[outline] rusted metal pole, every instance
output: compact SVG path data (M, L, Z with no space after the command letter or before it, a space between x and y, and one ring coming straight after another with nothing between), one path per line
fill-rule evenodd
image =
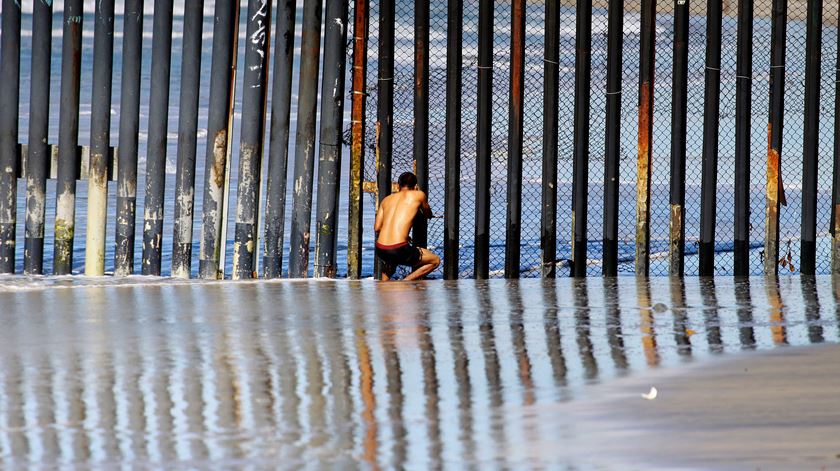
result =
M362 195L364 156L366 104L367 45L369 26L369 5L368 0L354 0L354 26L352 80L351 146L350 163L350 178L349 191L350 197L348 217L348 252L347 256L348 270L348 278L353 279L361 278L362 216Z
M684 275L685 217L686 130L687 110L687 85L689 0L675 0L672 89L671 132L670 200L669 261L669 275L682 277Z
M143 14L143 0L126 0L124 8L124 28L123 32L119 138L120 160L117 170L117 201L115 247L115 276L126 276L134 273L134 256L135 234L139 115Z
M781 155L783 132L785 61L787 12L787 0L773 0L771 19L771 46L768 144L766 200L765 243L764 265L765 275L774 276L778 274L779 242L779 217L780 203L784 197L781 179Z
M342 152L343 114L345 96L344 91L347 31L347 0L327 0L326 6L323 73L321 96L320 144L319 153L317 214L317 227L315 251L315 276L335 278L336 273L336 260L338 209Z
M270 0L249 0L246 35L245 70L243 77L242 119L239 155L239 180L237 188L236 218L232 279L256 278L256 260L259 205L259 192L261 185L261 165L264 145L265 105L267 93L271 16Z
M290 119L296 13L296 3L290 0L277 0L276 20L270 130L265 215L264 256L264 278L277 278L282 275L286 197L290 126Z
M64 4L61 73L61 92L59 118L59 143L57 193L55 228L54 275L65 275L71 273L73 257L73 242L75 222L75 203L76 183L79 167L78 138L79 122L79 102L80 82L83 0L67 0Z
M587 213L589 184L589 129L591 74L592 5L592 0L582 0L577 2L576 17L577 22L576 29L575 97L574 114L573 175L572 216L572 277L586 277L588 244L587 231L588 217Z
M716 201L717 191L719 126L719 112L722 17L722 0L714 0L707 3L707 36L705 68L704 114L701 189L700 239L699 250L699 276L714 276L715 225L717 213Z
M51 87L44 85L50 82L51 68L52 26L53 2L40 0L33 3L33 15L29 115L28 154L26 164L26 186L27 190L24 253L24 274L43 274L43 264L44 234L46 197L46 187L51 151L48 143L49 123L49 108Z
M822 0L807 0L805 90L803 142L803 186L801 228L800 272L804 275L814 275L816 271L816 241L819 133L821 60Z
M394 62L395 6L394 0L385 0L380 3L378 74L376 140L376 158L378 203L391 194L392 178L393 128ZM375 277L379 278L381 274L379 262L375 262Z
M656 0L641 0L641 7L640 62L639 77L640 88L639 95L639 111L637 177L636 226L635 272L637 276L648 276L649 272L650 258L649 248L650 244L650 191L652 135L654 97L653 92L655 61L655 24Z
M510 97L508 129L507 214L505 248L505 278L519 278L520 262L522 195L522 184L524 109L525 26L525 0L513 0L512 5L511 33Z
M544 47L545 55L543 63L544 72L543 91L543 140L540 235L542 274L543 278L554 278L556 274L556 253L557 239L556 232L557 210L558 137L559 121L558 111L559 105L559 47L560 25L560 2L551 1L545 4L545 40Z
M194 0L184 12L184 27L182 53L179 107L179 122L174 214L174 229L172 249L172 277L189 278L191 274L194 202L199 92L201 69L203 14L204 0Z
M606 104L604 188L603 259L602 272L604 276L616 276L618 271L618 227L621 142L621 93L624 5L622 0L610 0L608 11Z
M305 278L308 274L310 235L310 227L312 207L312 191L315 151L315 132L317 105L317 90L319 71L320 41L322 13L322 0L304 0L303 16L298 104L298 114L295 149L294 203L291 229L289 267L289 278Z
M171 58L173 0L155 0L153 26L151 78L149 105L149 120L144 209L143 251L141 269L143 275L159 276L161 272L162 238L164 214L164 200L169 101L169 90Z
M110 151L110 123L113 53L114 13L114 0L101 0L96 3L95 9L94 54L91 109L91 142L89 169L87 224L85 248L85 274L89 276L100 276L104 274L105 241L107 210L107 201L108 163Z
M239 4L234 0L216 0L215 5L208 116L208 140L206 148L205 174L204 179L205 187L202 208L202 228L199 261L199 277L206 279L216 279L222 276L224 267L220 266L222 239L222 223L225 216L225 205L224 201L228 158L228 136L232 102L234 98L235 57L238 29L238 18Z
M15 273L17 188L17 156L19 105L21 13L20 3L15 0L2 0L2 31L0 31L0 80L3 84L0 88L0 273Z
M736 72L736 117L735 140L735 171L734 186L735 190L734 207L734 264L733 275L738 276L749 276L750 204L750 157L752 93L753 17L753 0L739 0L738 11L737 59Z
M832 274L836 275L840 274L840 35L837 36L837 59L835 65L835 101L834 105L835 115L834 123L833 174L831 217L830 226L832 237ZM840 18L838 18L838 26L840 26Z
M459 274L460 204L461 127L462 109L461 95L462 91L462 78L463 56L462 48L463 32L463 0L447 0L447 59L446 92L445 172L444 217L444 265L443 270L444 280L458 279Z
M489 275L490 207L491 160L492 146L492 99L494 2L490 0L479 0L478 34L477 110L476 199L475 232L474 245L474 270L476 279L487 279Z
M414 124L413 145L415 169L419 189L428 193L429 167L429 36L430 0L415 0L414 47L415 58L414 91ZM420 247L426 247L428 243L428 221L421 213L415 219L412 231L413 242Z

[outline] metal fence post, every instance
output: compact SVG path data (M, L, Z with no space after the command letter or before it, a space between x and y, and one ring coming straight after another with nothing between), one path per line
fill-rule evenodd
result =
M414 113L413 146L415 169L418 182L418 188L428 194L429 166L429 39L430 0L415 0L414 45L415 60L414 89ZM419 213L414 222L412 233L414 244L420 247L426 247L428 243L428 220Z
M448 0L447 9L446 116L445 149L445 181L444 204L445 208L444 221L444 278L449 280L458 278L459 272L460 201L461 129L462 107L461 101L463 54L462 50L463 30L463 0Z
M670 197L669 264L669 275L680 277L684 276L685 214L686 137L687 103L687 85L689 6L688 0L676 0L674 16L673 73L672 79L671 140Z
M492 99L494 4L493 0L479 0L478 37L477 140L476 168L476 202L474 250L475 279L485 279L489 278L490 200L492 137Z
M705 68L704 113L703 136L701 195L699 262L699 276L714 276L714 261L715 233L717 210L716 201L717 189L720 94L721 45L722 25L722 0L710 0L707 7L707 38Z
M816 241L819 133L821 60L822 0L808 0L807 5L805 92L803 142L803 180L800 271L804 275L814 275L816 271Z
M507 186L507 212L505 250L505 269L504 273L506 278L519 278L520 262L522 195L522 181L524 117L524 100L525 34L525 0L513 0L512 5L511 33L510 96L508 135Z
M778 274L779 234L779 216L780 204L784 199L784 192L781 179L781 154L783 133L784 91L787 10L787 0L773 0L771 23L771 46L768 142L765 233L764 267L765 275L774 276Z
M79 120L79 103L83 4L82 0L67 0L64 5L61 74L61 92L59 116L59 144L57 194L55 228L54 274L61 275L71 274L73 257L73 243L75 224L75 203L76 183L79 167L78 140Z
M560 26L560 2L548 1L545 7L545 24L543 100L543 141L541 203L540 241L541 249L541 273L544 278L554 278L556 274L556 255L557 238L556 234L557 208L558 141L559 119L558 113L559 103L559 48Z
M353 51L351 136L351 151L349 192L350 198L348 216L348 278L358 280L361 276L361 251L363 235L362 228L362 195L364 155L366 103L367 46L369 26L369 7L368 0L355 0L354 7L354 28Z
M616 276L618 271L618 229L621 134L621 93L624 5L622 0L610 0L608 11L606 107L606 120L604 184L603 261L603 276Z
M752 93L753 0L739 0L738 11L737 59L736 72L736 117L735 140L735 175L734 184L735 188L734 209L734 267L733 272L735 276L749 276L750 202L750 148Z
M393 124L394 68L395 28L395 0L384 0L380 3L378 75L376 139L377 205L386 197L390 195L392 182ZM379 278L381 274L379 262L375 260L375 277Z
M172 264L171 273L173 277L189 278L191 274L195 180L199 92L201 70L202 38L204 0L193 0L184 13L184 27L182 53L179 107L179 123L175 188L174 223L172 250Z
M96 1L95 15L93 82L91 125L91 143L89 171L87 227L85 249L85 274L89 276L100 276L104 274L105 241L107 210L108 163L110 151L110 122L113 56L114 10L114 0Z
M649 249L650 243L650 193L652 134L654 97L653 92L655 61L655 26L656 0L642 0L641 5L640 70L639 75L640 92L639 96L638 156L637 161L636 239L635 258L635 272L637 276L649 276L650 257Z
M835 64L835 99L834 108L835 112L834 127L833 168L833 177L831 215L830 228L832 236L832 268L831 272L834 276L840 274L840 35L838 35L836 48L837 52L837 58ZM838 23L840 26L840 18L838 18Z
M19 2L14 0L3 0L2 31L0 35L0 80L3 84L0 88L0 273L14 273L15 269L17 202L17 157L20 76L21 6Z
M574 145L572 215L572 275L576 277L586 277L588 251L588 236L587 227L588 219L589 165L589 149L591 65L592 15L592 0L581 0L577 2L576 19L575 101L574 110Z

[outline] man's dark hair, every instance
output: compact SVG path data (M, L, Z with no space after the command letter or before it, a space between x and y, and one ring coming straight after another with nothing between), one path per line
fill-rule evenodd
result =
M415 188L417 184L417 179L415 175L411 172L405 172L400 175L398 180L399 188L407 187L411 189Z

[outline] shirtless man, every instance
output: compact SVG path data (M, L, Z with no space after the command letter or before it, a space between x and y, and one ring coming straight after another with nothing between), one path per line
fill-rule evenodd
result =
M378 235L376 246L376 255L384 264L382 280L389 280L393 275L398 264L412 267L413 271L403 279L406 281L416 280L425 276L439 266L440 258L429 250L413 246L408 237L415 217L419 210L427 218L433 217L425 192L416 189L417 179L413 173L405 172L398 178L399 192L390 195L383 199L379 206L376 216L374 230Z

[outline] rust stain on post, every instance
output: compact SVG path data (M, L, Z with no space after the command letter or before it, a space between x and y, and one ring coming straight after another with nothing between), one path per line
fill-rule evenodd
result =
M834 205L833 209L834 215L833 240L832 241L832 273L836 275L840 273L840 203Z
M681 256L684 248L683 241L683 207L678 204L670 204L669 257L669 274L672 276L682 276L684 271L683 266L683 257Z
M637 170L636 238L636 258L635 269L636 275L647 276L649 264L649 231L650 203L651 151L652 89L651 81L643 82L640 89L639 126Z
M764 263L765 275L774 276L778 273L778 255L779 251L778 240L779 205L780 157L778 149L772 148L772 126L768 123L768 148L766 194L765 247L765 254Z

